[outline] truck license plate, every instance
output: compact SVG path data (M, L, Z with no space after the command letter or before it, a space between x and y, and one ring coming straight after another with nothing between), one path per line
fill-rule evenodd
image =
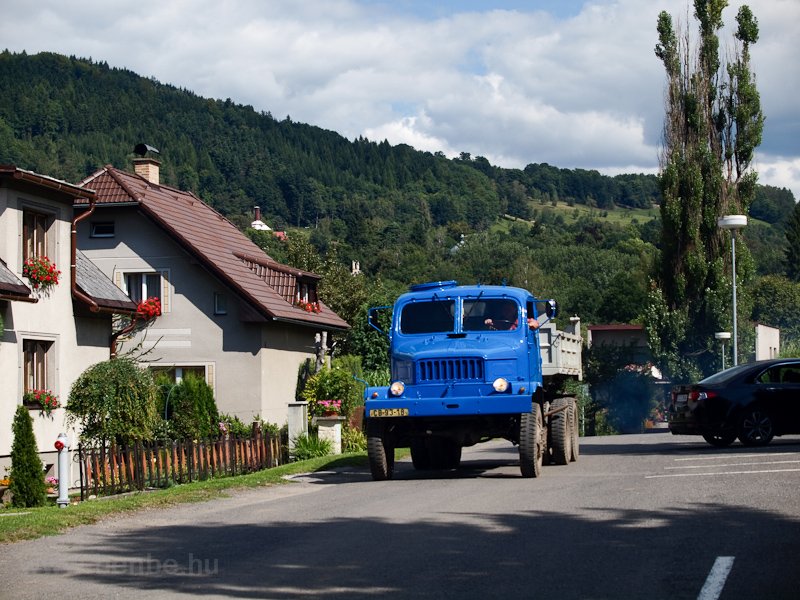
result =
M389 408L385 409L370 409L369 414L370 417L403 417L409 415L409 410L406 408Z

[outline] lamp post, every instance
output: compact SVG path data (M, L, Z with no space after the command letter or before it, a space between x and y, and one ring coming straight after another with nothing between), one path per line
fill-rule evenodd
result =
M722 370L725 370L725 347L726 341L731 338L731 332L715 332L714 336L716 340L720 341L721 345Z
M736 281L735 235L735 231L744 227L748 224L746 215L728 215L718 218L717 223L719 228L731 231L732 257L733 306L733 363L735 367L738 363L738 346L737 323L737 304Z

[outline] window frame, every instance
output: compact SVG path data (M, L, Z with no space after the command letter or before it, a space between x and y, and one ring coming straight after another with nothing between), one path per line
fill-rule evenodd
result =
M51 231L55 218L54 214L46 212L36 207L22 205L22 264L30 258L41 257L46 257L53 259L51 251L53 244Z
M214 292L213 299L213 311L215 316L223 316L228 314L227 301L227 297L224 293L220 292Z
M40 336L23 334L20 346L22 369L22 387L23 395L22 404L31 409L41 409L39 404L29 404L24 401L24 394L34 390L48 390L57 395L57 390L55 390L57 363L56 362L56 340Z
M115 221L99 221L97 222L92 222L90 232L90 238L115 238ZM104 227L110 227L111 232L98 232L98 229Z
M114 273L114 280L116 285L135 302L138 303L146 299L155 295L159 300L161 304L161 313L165 314L170 312L170 274L168 269L161 269L143 268L141 269L117 269ZM147 276L156 276L159 278L158 287L158 294L145 294L151 289L146 284ZM141 277L141 288L138 294L131 294L129 283L129 278L134 276Z

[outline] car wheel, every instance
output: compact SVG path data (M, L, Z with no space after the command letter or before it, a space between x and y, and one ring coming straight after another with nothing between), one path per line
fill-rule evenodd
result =
M540 476L543 462L544 446L541 407L534 403L532 413L524 413L520 415L519 453L520 459L520 469L523 477L528 478Z
M739 438L744 445L751 446L762 446L768 444L774 436L774 427L770 415L763 409L759 407L752 407L747 409L742 416L740 423Z
M726 447L733 443L736 438L736 433L724 434L705 434L702 436L704 440L712 446L721 448Z

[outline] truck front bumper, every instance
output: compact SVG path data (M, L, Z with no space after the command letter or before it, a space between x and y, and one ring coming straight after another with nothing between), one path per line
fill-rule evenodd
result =
M390 395L388 387L372 387L365 390L365 417L428 417L503 414L517 414L530 412L532 407L532 386L517 383L505 392L495 392L491 385L464 385L407 386L403 394L397 397Z

